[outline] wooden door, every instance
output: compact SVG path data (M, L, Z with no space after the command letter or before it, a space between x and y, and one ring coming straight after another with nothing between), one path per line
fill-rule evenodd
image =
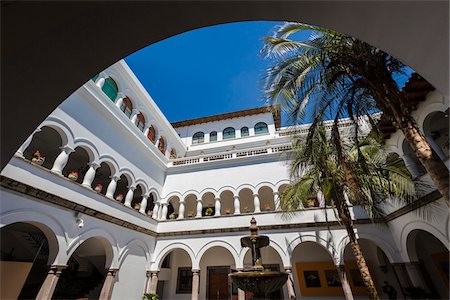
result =
M213 267L208 269L208 300L219 299L229 299L229 286L228 279L229 267Z

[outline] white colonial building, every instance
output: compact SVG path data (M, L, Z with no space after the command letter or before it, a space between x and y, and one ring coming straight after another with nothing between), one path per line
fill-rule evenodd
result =
M278 208L279 194L289 183L287 153L290 149L290 134L307 132L307 125L283 129L277 107L264 107L171 123L166 118L126 64L120 61L85 83L50 115L21 146L1 174L1 299L33 298L44 299L141 299L145 292L157 292L161 299L252 299L249 295L235 288L228 279L227 274L248 267L251 263L250 252L240 246L240 237L247 235L251 217L255 216L261 233L270 237L270 245L262 250L263 263L267 268L290 272L290 279L282 289L272 294L271 299L344 299L340 282L348 283L355 298L366 296L345 231L330 209L324 209L320 198L311 199L309 205L288 218ZM397 290L399 298L406 297L410 287L420 288L431 297L448 299L449 209L432 188L411 205L401 206L390 205L386 217L371 222L359 207L352 207L356 230L380 295L387 298L382 288L385 280ZM448 126L448 101L419 77L414 75L404 89L415 109L414 116L440 156L448 163L449 149ZM414 176L427 180L427 176L414 158L402 135L381 118L386 138L385 149L401 156Z

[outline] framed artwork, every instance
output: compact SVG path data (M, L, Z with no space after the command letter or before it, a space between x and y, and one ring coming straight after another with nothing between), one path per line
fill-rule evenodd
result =
M314 288L321 287L321 284L319 276L319 272L316 270L307 270L303 271L303 275L305 280L305 284L307 288Z
M326 269L328 270L324 270L325 274L326 282L328 287L340 287L342 286L341 283L338 273L336 269Z

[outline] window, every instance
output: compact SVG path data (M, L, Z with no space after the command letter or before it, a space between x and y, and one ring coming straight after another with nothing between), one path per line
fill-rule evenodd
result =
M217 140L217 133L218 132L214 131L210 133L210 142L216 142Z
M177 282L176 293L191 293L192 291L192 277L193 277L191 268L187 267L181 267L179 268L178 269L178 273Z
M164 156L165 155L166 147L165 142L163 137L160 137L159 141L158 148L161 152Z
M204 142L204 133L202 132L198 132L193 135L193 139L192 144L200 144Z
M147 136L149 140L153 143L155 143L156 139L156 131L153 125L152 124L149 128Z
M118 87L115 81L111 78L107 78L104 83L103 87L102 88L103 92L113 101L115 101L117 97L118 91Z
M145 119L143 115L141 114L143 113L139 113L137 116L135 123L135 124L142 132L144 129L145 123Z
M249 136L249 131L248 127L242 127L241 130L241 137L245 137Z
M133 106L131 102L128 98L124 98L122 104L120 108L128 117L130 117L132 113Z
M172 148L170 152L170 159L176 159L177 155L176 156L176 152L174 148Z
M91 79L91 80L95 82L99 76L99 74L94 75Z
M235 138L235 129L231 127L230 127L223 129L223 138L224 140L227 139Z
M268 128L267 124L263 122L260 122L256 124L254 128L255 128L255 135L266 134L268 133Z

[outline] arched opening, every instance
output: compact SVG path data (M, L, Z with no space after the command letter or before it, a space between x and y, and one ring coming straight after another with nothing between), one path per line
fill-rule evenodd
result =
M213 193L212 192L208 192L202 195L203 210L202 208L202 216L214 216L215 214L215 197Z
M62 145L62 139L59 133L54 129L50 127L43 126L40 131L35 133L30 144L23 152L25 158L48 169L51 169L56 158L60 154ZM44 158L42 159L37 159L39 156Z
M190 256L185 250L177 248L172 250L163 257L161 264L161 271L158 278L157 293L160 299L180 299L178 298L188 299L192 291L192 264Z
M145 213L150 216L152 216L155 203L154 203L157 198L156 197L154 193L150 193L147 202L147 207L146 205Z
M234 294L232 290L232 284L227 275L235 268L235 262L233 257L229 250L220 246L214 246L204 252L200 260L200 286L199 299L230 299L233 294L237 295L237 288Z
M406 138L403 142L402 146L403 150L405 163L409 171L413 177L414 178L420 177L426 173L425 169L410 146Z
M63 175L76 182L81 183L85 174L89 168L89 163L91 159L87 151L82 147L76 147L74 152L69 155L68 161L62 172Z
M388 298L388 294L383 292L383 286L385 281L394 288L398 296L401 297L402 291L394 269L383 250L372 241L367 239L358 239L362 252L379 295L382 298ZM351 248L350 244L347 244L344 251L344 257L345 267L353 295L367 296L367 291L362 281L360 273L356 263L356 259Z
M278 252L274 248L270 246L265 247L261 248L261 256L263 263L264 268L273 271L283 271L284 269L283 263L281 258ZM282 288L270 294L267 299L285 299L284 295L288 295L287 290L286 283ZM244 262L244 268L248 269L252 267L252 261L251 250L247 250L246 255L245 253L243 264ZM246 300L252 299L252 293L246 292Z
M169 158L172 159L176 159L177 157L176 151L173 147L170 151L170 155Z
M152 124L149 128L147 136L150 141L154 144L156 141L156 130L154 126Z
M172 196L168 201L168 209L166 218L169 219L177 219L179 215L179 212L180 200L178 196Z
M185 206L185 213L184 217L187 218L192 218L196 216L197 206L197 196L196 196L193 194L189 194L184 198Z
M111 177L112 173L111 168L108 163L104 162L102 162L99 167L100 168L97 168L95 177L93 181L92 188L93 186L94 190L104 195L106 194L107 188L111 180Z
M417 229L410 232L407 239L407 251L412 264L411 269L415 271L415 274L411 276L412 286L424 290L425 294L422 296L433 299L437 298L444 299L449 299L449 250L442 242L429 232Z
M83 242L70 257L67 263L67 268L63 270L60 276L53 295L53 299L77 299L81 298L98 299L106 276L106 269L110 267L106 265L107 259L107 255L112 255L112 248L108 241L102 238L92 237Z
M130 118L132 113L133 107L133 105L131 101L128 97L125 97L122 102L121 106L120 107L121 111L129 118Z
M224 190L220 195L221 209L221 215L231 215L235 213L234 206L234 193L228 190Z
M198 132L194 134L192 140L192 144L200 144L204 142L204 133L202 132Z
M239 192L240 208L241 213L250 213L255 211L253 192L248 188L244 188Z
M223 129L223 140L235 138L235 129L231 127L230 127Z
M247 127L243 127L240 129L241 137L248 137L249 135L249 128Z
M292 267L293 265L294 286L297 297L308 297L331 296L335 299L344 299L341 284L337 270L330 253L321 245L319 243L306 241L301 243L294 248L291 257Z
M145 119L144 115L140 112L136 117L135 125L142 131L144 131L145 123Z
M164 137L161 136L158 141L158 148L163 155L165 155L166 149L166 143Z
M50 251L58 251L58 246L55 235L50 243L45 233L38 227L30 223L19 222L0 228L0 235L1 240L0 247L1 251L0 274L0 282L2 287L0 294L0 299L35 299L44 281L49 270L48 264ZM49 233L52 230L48 229Z
M212 142L216 142L217 140L217 133L216 131L212 131L211 133L210 131L209 137L209 141Z
M275 209L274 195L271 188L267 186L264 186L260 188L258 192L260 201L261 211L265 211L267 212L276 210Z
M131 207L137 210L139 210L141 205L143 190L143 189L139 183L134 191L133 196L133 198L131 203Z
M433 148L442 160L446 160L449 156L449 126L448 109L446 113L439 111L433 112L428 115L424 120L423 127L424 133Z
M260 135L269 133L268 132L268 128L267 124L263 122L259 122L254 126L255 134L256 135Z
M130 183L126 175L122 174L117 182L117 184L114 198L118 201L121 202L123 202L124 201L129 188L127 187L131 184Z
M108 77L109 78L106 78L104 83L102 87L102 90L114 103L116 99L118 92L118 87L116 83L112 78Z

